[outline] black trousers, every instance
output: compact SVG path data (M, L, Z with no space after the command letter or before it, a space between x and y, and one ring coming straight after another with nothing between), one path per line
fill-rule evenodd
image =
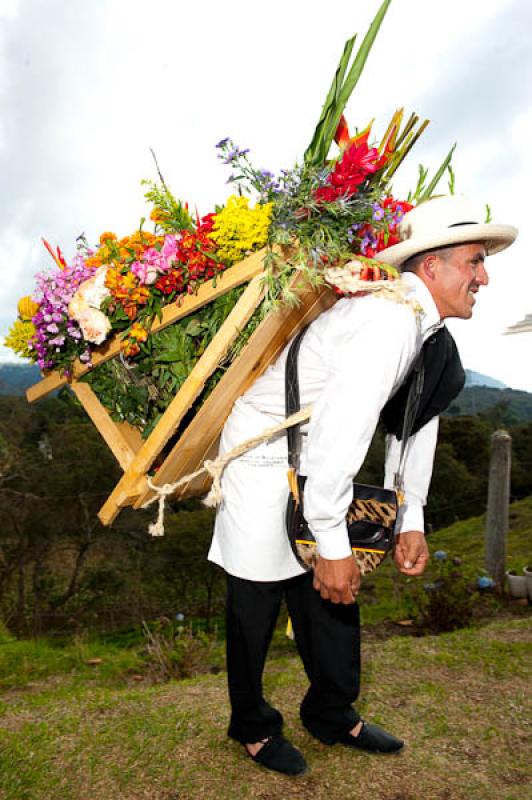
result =
M360 631L358 606L334 604L321 598L312 585L312 572L283 581L273 582L254 582L228 575L226 621L227 662L231 717L228 734L241 743L254 742L281 732L283 721L281 713L270 705L263 696L262 677L266 657L283 597L286 601L292 622L297 645L310 685L300 707L301 720L310 733L321 739L334 739L352 729L360 718L351 705L358 697L360 677Z

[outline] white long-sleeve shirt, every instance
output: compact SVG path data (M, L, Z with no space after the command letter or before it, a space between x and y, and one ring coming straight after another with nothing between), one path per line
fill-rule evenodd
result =
M374 295L341 299L311 324L301 344L298 360L301 406L314 404L310 422L304 426L300 470L307 478L305 490L305 516L323 558L340 559L351 554L345 519L352 496L352 482L362 465L384 405L403 382L424 341L442 324L431 294L421 280L409 272L403 276L411 299L418 302L423 312L414 314L413 304L402 304ZM288 460L286 434L282 434L228 464L222 479L223 500L218 511L209 558L234 576L259 581L282 580L304 572L292 553L286 532L285 513L288 496ZM225 452L285 418L285 367L288 345L279 358L235 404L222 433L221 452ZM404 472L405 502L400 511L396 531L423 530L423 513L432 471L438 424L436 417L409 439ZM392 487L399 460L400 444L394 436L387 436L384 486Z

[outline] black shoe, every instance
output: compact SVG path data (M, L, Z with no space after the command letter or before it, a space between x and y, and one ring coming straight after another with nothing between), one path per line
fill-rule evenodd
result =
M354 736L348 733L338 740L338 742L349 747L358 748L368 752L381 753L397 753L405 746L403 741L388 733L379 726L362 721L362 727L358 735Z
M338 743L353 748L375 753L385 753L389 754L399 752L404 746L404 742L383 730L379 726L362 721L362 727L357 737L348 733L334 739L318 737L322 743L330 745Z
M251 758L257 763L267 768L287 775L296 776L303 775L307 770L307 765L300 751L281 735L277 734L269 737L264 745L254 756L246 749Z

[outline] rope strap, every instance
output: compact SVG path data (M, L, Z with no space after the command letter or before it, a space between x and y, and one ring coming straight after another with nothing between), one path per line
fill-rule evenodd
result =
M148 487L155 493L141 508L147 508L158 501L158 513L156 521L149 526L149 533L155 537L164 535L164 521L166 498L201 475L208 474L212 477L212 485L208 495L203 502L208 507L215 507L222 501L221 477L227 464L262 443L272 438L290 426L302 424L310 418L312 407L307 406L284 420L279 424L264 431L260 434L245 441L231 450L219 456L214 460L205 460L200 469L185 476L176 482L159 486L155 485L148 475L147 480Z

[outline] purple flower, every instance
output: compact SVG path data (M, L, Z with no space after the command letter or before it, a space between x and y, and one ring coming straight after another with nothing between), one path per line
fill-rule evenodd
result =
M63 270L56 269L50 273L40 272L36 277L36 289L34 297L41 307L33 320L36 330L33 340L33 347L38 359L38 363L41 369L53 369L59 364L64 364L64 360L58 360L57 354L69 338L75 346L73 356L80 348L79 342L81 335L78 326L69 319L68 306L79 286L94 274L94 269L87 268L83 257L79 255L73 259L71 264Z
M361 253L364 255L366 254L368 249L371 248L373 249L377 243L377 238L372 234L368 232L363 237L361 241L360 248Z
M375 221L381 221L384 217L385 212L383 208L377 203L373 203L372 206L373 212L372 216Z

